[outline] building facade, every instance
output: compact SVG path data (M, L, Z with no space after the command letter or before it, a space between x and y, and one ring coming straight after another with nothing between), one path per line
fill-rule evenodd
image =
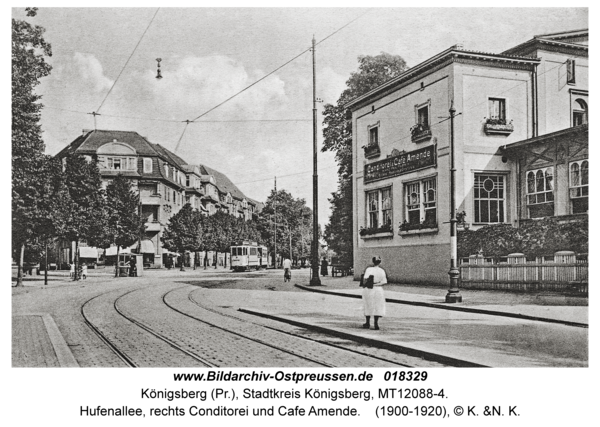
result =
M571 220L578 215L587 216L587 194L588 34L587 30L539 36L508 51L498 54L469 51L461 46L453 46L349 103L353 125L353 162L354 264L357 277L374 255L381 255L391 280L402 282L447 284L450 265L450 165L452 142L455 168L455 206L467 225L474 229L489 224L506 223L518 226L521 221L550 216ZM457 111L454 120L449 119L451 106Z
M76 139L56 156L62 158L72 153L78 153L91 160L92 156L97 156L104 188L119 174L129 178L135 191L139 192L141 213L146 220L145 234L141 242L141 248L136 244L131 248L123 248L143 254L145 268L159 268L163 266L170 253L162 247L161 238L170 217L178 212L187 203L207 216L222 210L250 220L258 203L246 197L224 174L201 165L192 165L159 144L153 144L136 132L107 130L84 130L82 135ZM73 255L73 245L65 241L64 248L59 251L60 259L58 264L71 263ZM116 255L116 248L106 249L106 256ZM240 208L234 212L234 200L239 200ZM220 202L227 199L228 194L232 200L232 205Z

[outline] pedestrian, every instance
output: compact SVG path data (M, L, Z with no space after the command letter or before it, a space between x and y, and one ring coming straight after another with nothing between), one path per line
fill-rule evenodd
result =
M323 258L322 262L321 263L321 275L324 276L328 276L328 262L326 258Z
M285 258L283 262L284 274L284 282L292 280L291 279L291 266L292 264L290 259L289 258Z
M368 267L365 271L361 285L364 287L362 296L364 307L364 313L366 321L363 325L364 329L370 329L370 318L374 316L374 329L379 331L379 318L385 315L385 299L382 286L387 284L387 278L385 270L380 267L381 261L380 257L376 256L372 258L373 266Z
M74 279L75 277L75 263L71 263L70 266L70 278Z
M87 275L88 267L86 263L83 263L82 266L82 278L85 279L87 278Z

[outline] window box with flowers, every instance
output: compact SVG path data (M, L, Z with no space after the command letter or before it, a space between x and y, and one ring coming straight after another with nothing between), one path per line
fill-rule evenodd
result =
M438 232L438 226L437 221L433 220L426 220L420 223L410 223L405 220L404 222L400 224L399 231L399 236L406 236L416 234L432 234Z
M367 228L361 227L359 230L359 235L364 239L376 238L393 237L393 230L391 224L387 224L380 227Z
M374 158L380 156L381 152L379 145L380 144L370 144L362 147L365 154L365 158L369 159Z
M432 133L431 129L428 125L424 124L417 124L410 128L411 136L411 141L414 143L422 142L423 141L428 140L432 137Z
M488 135L494 134L503 135L508 135L514 131L514 127L512 123L512 120L508 121L506 119L486 118L484 126L484 132Z

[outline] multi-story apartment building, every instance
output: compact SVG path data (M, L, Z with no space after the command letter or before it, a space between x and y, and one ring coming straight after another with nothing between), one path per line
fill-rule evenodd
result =
M225 210L239 217L240 212L231 208L232 204L220 203L229 197L246 202L246 210L242 209L243 217L250 220L257 203L245 197L241 191L223 174L202 165L190 165L180 157L158 144L151 143L144 137L135 132L106 130L84 130L82 135L56 155L63 158L74 151L90 159L95 154L98 158L103 184L105 188L118 173L130 178L134 189L139 192L142 216L147 220L145 234L141 242L141 249L128 247L142 254L145 267L162 267L169 252L162 247L161 237L170 217L178 212L187 203L207 215L213 214L218 210ZM59 253L59 264L70 262L73 255L72 251L73 245L67 244ZM116 248L109 248L106 252L107 256L116 254ZM86 248L81 252L92 253L96 249Z
M457 211L466 214L466 222L473 228L496 223L508 223L518 226L520 221L547 216L556 216L573 220L580 216L587 216L588 180L587 116L588 112L588 31L584 30L538 36L523 44L499 54L470 51L461 46L453 46L350 102L347 106L352 111L353 133L353 208L355 228L353 234L356 274L360 274L373 255L381 255L391 280L406 282L448 283L451 247L450 230L450 149L453 136L456 181L455 196ZM453 121L448 119L452 105L457 112Z

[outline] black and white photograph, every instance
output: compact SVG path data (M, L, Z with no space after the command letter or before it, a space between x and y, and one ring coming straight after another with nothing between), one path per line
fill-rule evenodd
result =
M11 159L11 292L5 311L5 374L18 394L42 389L49 414L86 425L101 421L141 425L217 423L225 418L258 423L351 421L452 423L504 421L534 425L541 420L583 421L593 408L569 415L574 396L553 415L540 409L561 400L553 394L543 404L530 396L560 385L571 391L592 374L589 299L590 253L589 48L590 8L583 6L527 4L532 7L423 7L400 3L383 7L265 7L173 7L149 4L139 7L11 7L12 86ZM45 415L33 412L22 419L41 423ZM53 390L62 382L68 386L64 400ZM91 384L113 383L103 395ZM509 393L494 385L513 384ZM579 403L592 405L587 393Z

